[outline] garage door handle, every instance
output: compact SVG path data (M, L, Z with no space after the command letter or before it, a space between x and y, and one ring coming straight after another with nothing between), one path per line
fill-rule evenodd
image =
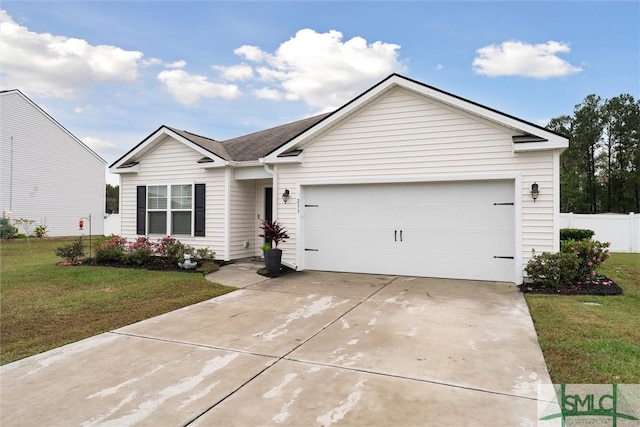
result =
M401 229L400 231L400 240L402 243L403 238L402 240L402 235L403 231Z
M397 230L394 230L394 241L397 241Z

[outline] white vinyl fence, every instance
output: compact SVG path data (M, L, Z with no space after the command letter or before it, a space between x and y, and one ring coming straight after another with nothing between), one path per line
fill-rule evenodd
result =
M611 243L609 250L612 252L640 253L640 214L634 214L633 212L629 214L586 214L560 213L560 228L576 228L593 230L595 233L593 239L598 241Z
M110 214L105 218L104 223L104 236L117 235L121 235L121 221L120 214Z
M594 239L605 242L611 242L610 252L625 252L640 253L640 214L587 214L560 213L560 228L574 228L589 229L595 232ZM112 234L117 235L121 234L120 214L110 214L104 221L104 235L108 236Z

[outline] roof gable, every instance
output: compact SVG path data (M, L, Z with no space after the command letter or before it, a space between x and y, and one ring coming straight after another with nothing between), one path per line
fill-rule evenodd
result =
M270 163L301 161L302 150L306 144L311 143L320 134L332 128L395 88L402 88L441 104L446 107L511 130L515 152L560 149L568 148L568 138L537 125L397 74L392 74L334 112L315 116L223 141L219 141L182 130L162 126L110 166L111 172L122 173L124 169L135 167L147 153L166 136L170 136L199 152L204 156L199 163L206 166L200 167L215 167L229 165L238 162L251 162L262 161ZM133 168L126 172L134 172Z
M0 91L0 97L3 97L15 95L21 99L28 105L40 113L43 117L69 137L94 157L101 161L103 164L107 164L105 160L88 146L63 126L50 115L18 89L14 89L10 90L4 90Z
M144 157L150 152L168 136L182 143L211 160L207 163L212 163L216 166L223 166L229 163L228 155L218 141L184 131L180 131L166 126L161 126L128 152L109 166L111 173L130 173L137 172L137 167Z
M514 141L514 151L564 149L568 147L568 138L537 125L449 93L397 74L393 74L352 100L317 124L282 146L270 153L265 159L266 163L278 162L278 157L293 150L299 149L322 133L339 123L396 87L401 87L409 90L469 115L473 115L501 126L513 129L521 138Z
M166 136L170 136L199 152L206 158L210 158L210 160L203 159L202 163L211 163L211 159L218 166L223 166L235 162L257 161L324 119L330 114L322 114L254 133L223 141L219 141L186 131L173 128L163 125L115 162L110 167L115 174L128 168L127 172L133 172L137 170L129 168L134 166Z

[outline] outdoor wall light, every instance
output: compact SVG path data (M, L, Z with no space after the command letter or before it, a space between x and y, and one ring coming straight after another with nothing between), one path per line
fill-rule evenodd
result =
M290 197L290 191L287 189L286 188L282 195L282 198L285 204L286 204Z
M535 200L538 198L539 194L539 188L538 184L534 182L531 186L531 196L535 204Z

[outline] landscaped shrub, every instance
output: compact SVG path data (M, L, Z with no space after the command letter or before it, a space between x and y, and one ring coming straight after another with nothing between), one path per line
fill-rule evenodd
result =
M192 258L201 263L208 262L213 262L215 259L215 252L211 251L208 247L206 248L201 248L195 249L192 254Z
M10 224L9 219L4 216L0 218L0 239L11 239L15 238L18 232L18 229Z
M182 243L174 238L167 236L159 240L158 245L158 255L165 258L166 262L171 265L175 265L182 260L186 251L186 246Z
M553 287L572 285L580 285L586 282L590 278L596 276L596 268L609 257L608 248L611 244L587 239L579 241L570 240L561 242L561 251L557 253L544 252L538 256L534 254L531 260L526 265L525 270L527 277L537 284L543 284Z
M59 256L63 258L68 261L74 262L80 259L85 256L84 249L84 245L82 241L82 235L78 239L66 245L56 248L55 253Z
M596 275L596 268L610 256L608 249L610 243L604 243L588 239L584 239L579 241L571 240L561 242L561 253L575 254L579 261L579 265L575 273L575 283L584 281L591 277Z
M595 233L594 231L587 229L567 228L560 229L560 241L571 240L580 241L586 239L591 239Z
M17 227L21 227L24 231L23 235L27 238L32 237L31 228L36 222L37 221L25 218L19 218L14 220L14 223Z
M544 252L538 256L534 254L531 260L527 264L525 268L528 278L532 280L535 284L544 284L556 288L561 286L574 284L576 272L579 268L580 262L577 255L573 253L554 253Z
M122 262L124 257L127 240L120 236L114 236L99 244L95 248L95 259L97 263L109 264Z
M195 249L169 236L165 237L154 242L145 236L138 237L135 241L129 242L124 237L113 235L109 237L98 237L98 243L94 247L95 255L94 259L97 264L119 265L141 267L147 267L156 269L160 266L164 265L163 269L178 269L178 262L184 262L184 256L188 253L193 261L197 261L199 265L209 264L205 270L212 272L218 267L214 265L215 253L208 248Z
M140 236L134 242L130 242L126 249L128 249L124 252L123 261L125 264L146 265L153 263L154 255L157 252L158 244L150 241L148 237Z
M47 228L46 224L41 224L35 227L35 236L38 238L43 238L47 237Z

